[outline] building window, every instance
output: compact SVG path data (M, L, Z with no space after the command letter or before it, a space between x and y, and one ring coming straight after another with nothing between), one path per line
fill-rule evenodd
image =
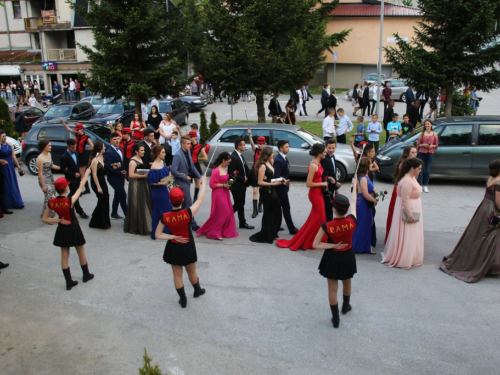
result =
M88 12L91 12L92 10L92 6L93 4L100 5L100 0L89 0L88 3Z
M21 19L22 17L20 1L12 1L13 13L15 19Z

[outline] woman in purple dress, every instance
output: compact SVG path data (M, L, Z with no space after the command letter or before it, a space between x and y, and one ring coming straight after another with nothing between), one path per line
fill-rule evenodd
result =
M24 174L23 170L18 161L13 151L13 147L8 143L5 131L0 129L0 172L3 173L4 181L4 197L6 209L3 213L9 213L8 209L13 208L24 208L24 203L21 196L15 171L15 166L19 170L20 176Z

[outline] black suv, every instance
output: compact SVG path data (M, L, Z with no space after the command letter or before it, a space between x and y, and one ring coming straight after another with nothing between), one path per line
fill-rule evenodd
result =
M167 99L159 101L159 111L162 117L164 117L165 112L171 112L174 120L177 124L182 125L187 125L188 121L189 113L189 106L181 101L180 99ZM151 112L151 104L148 105L148 114L152 113Z
M39 118L33 125L55 123L60 124L59 117L66 121L76 121L89 120L96 112L94 108L90 103L86 102L80 102L76 103L67 103L55 105L51 106L45 113L43 117Z
M38 175L38 169L36 159L40 153L37 147L39 140L50 140L52 147L51 153L54 164L60 165L60 160L67 148L66 140L75 137L60 123L54 124L50 123L34 124L22 144L22 158L28 169L34 175ZM104 142L106 148L109 147L110 132L109 128L96 123L83 123L84 127L84 132L89 136L93 143L100 141ZM70 128L74 128L75 123L69 123Z
M111 121L114 126L118 122L122 122L124 127L129 127L135 113L134 103L129 103L121 101L116 101L118 102L104 104L100 107L96 114L89 121L105 124Z

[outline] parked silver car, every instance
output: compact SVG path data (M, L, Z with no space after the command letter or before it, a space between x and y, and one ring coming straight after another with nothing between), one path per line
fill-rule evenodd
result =
M290 151L288 155L288 159L290 163L290 174L294 176L307 176L307 168L311 159L309 153L310 147L316 143L324 143L323 139L304 129L299 126L294 125L276 124L270 123L268 124L236 125L224 126L205 143L209 146L207 166L215 152L214 159L219 154L224 151L231 153L234 151L234 142L236 139L243 138L247 146L243 155L249 167L253 167L253 155L249 140L248 128L250 128L254 142L256 143L257 137L262 136L266 138L266 145L274 145L275 155L278 151L276 146L279 140L284 139L288 140L290 144ZM355 161L350 146L342 144L338 144L335 154L336 158L337 172L336 180L340 182L347 178L353 178L355 171Z
M8 136L7 137L7 142L11 144L16 158L20 159L21 157L22 149L21 142L20 142L17 140Z
M400 101L405 102L406 98L406 92L408 87L405 81L399 78L388 78L383 80L383 84L390 81L390 87L392 91L391 94L391 99L395 101ZM352 100L352 94L353 90L351 88L347 93L347 100ZM371 88L370 93L370 100L374 99L373 98L373 91Z

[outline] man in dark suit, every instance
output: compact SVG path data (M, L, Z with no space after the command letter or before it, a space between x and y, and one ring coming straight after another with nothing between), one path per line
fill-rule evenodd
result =
M190 190L190 186L193 179L196 178L201 179L201 175L195 167L192 158L190 150L192 142L190 136L181 136L181 148L174 154L171 169L172 175L173 173L175 183L177 183L184 193L184 200L181 208L189 208L192 204L192 200ZM191 226L194 231L198 230L200 228L193 217L191 221Z
M419 118L422 119L424 115L424 112L426 104L429 100L429 97L425 92L421 91L417 91L416 98L416 99L420 101L419 110Z
M150 166L154 161L151 156L152 148L155 146L154 141L154 130L150 129L145 129L143 133L144 135L144 142L143 140L142 144L144 147L144 151L145 151L143 159L144 163L145 164Z
M406 104L407 110L406 108L406 113L409 113L410 110L414 101L415 101L415 96L413 90L413 85L409 85L408 89L406 90L406 94L405 98Z
M362 116L365 116L366 110L368 114L369 116L371 107L370 102L370 92L372 85L371 83L368 83L365 87L362 94L364 106Z
M60 167L61 171L64 173L66 180L70 182L69 188L71 193L67 197L73 196L78 189L80 185L81 177L79 171L78 161L76 151L76 142L72 137L66 141L67 145L67 150L61 158ZM78 199L74 204L75 211L79 214L81 218L88 219L89 217L83 210L79 203Z
M277 146L279 151L274 160L274 164L273 165L275 174L275 178L284 178L285 180L289 180L289 162L287 158L287 155L289 151L289 141L285 140L279 140ZM276 192L280 201L280 203L287 226L291 235L295 234L299 231L295 226L292 220L290 212L290 205L288 195L289 189L289 185L280 185L275 187Z
M305 116L308 116L306 106L306 102L308 102L310 97L311 99L313 98L306 87L307 86L302 86L301 91L302 93L303 101L302 105Z
M270 112L272 119L272 123L276 123L278 118L282 112L282 111L278 98L281 95L278 91L273 97L270 102L268 108Z
M334 153L336 149L336 142L333 138L326 141L326 149L327 153L325 158L321 162L324 171L322 176L324 180L327 179L328 181L328 190L325 194L325 210L327 221L333 221L333 212L331 203L332 195L336 195L339 188L340 188L341 184L336 181L337 169L335 162L335 158Z
M321 103L322 107L316 114L317 118L321 112L325 111L325 117L327 116L327 112L329 99L328 84L329 83L325 83L323 87L323 90L321 96Z
M334 116L337 121L339 119L337 113L336 114L337 103L337 99L335 95L336 91L335 89L332 89L328 101L328 109L333 109L335 114ZM329 115L327 113L325 117Z
M389 131L387 130L387 126L392 120L394 112L394 107L395 103L393 100L389 101L388 106L385 110L384 112L383 123L383 128L386 132L386 142L388 141L389 137Z
M112 204L112 208L111 217L115 219L122 219L124 218L118 215L118 205L120 205L125 216L127 215L127 205L126 201L127 197L124 187L125 176L126 172L124 168L124 157L121 147L120 149L121 137L116 133L112 133L110 136L110 146L106 151L104 155L105 164L105 168L107 172L107 179L109 183L114 190L114 196Z
M244 212L246 190L249 184L250 171L246 162L242 154L245 150L245 141L241 138L234 141L235 149L231 155L231 161L228 167L228 172L231 177L234 177L234 182L230 189L233 196L234 203L233 206L233 210L238 213L239 225L240 228L249 229L254 229L254 227L246 223Z

